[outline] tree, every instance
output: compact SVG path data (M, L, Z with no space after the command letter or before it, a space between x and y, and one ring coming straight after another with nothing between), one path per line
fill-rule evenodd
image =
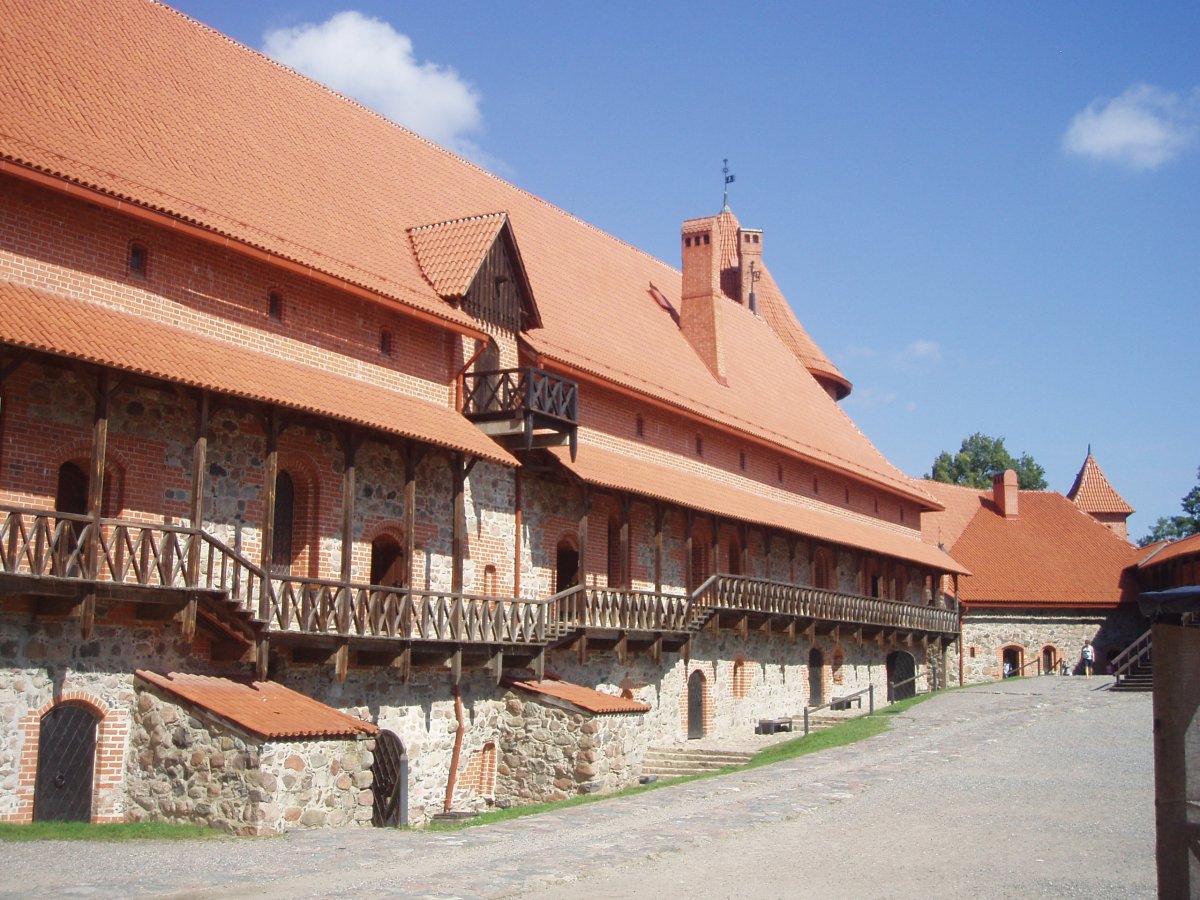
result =
M1139 545L1143 546L1162 540L1176 540L1200 533L1200 483L1198 483L1180 500L1184 514L1170 517L1160 517L1147 535L1140 539ZM1196 475L1200 482L1200 467Z
M1047 488L1044 468L1025 453L1015 459L1004 446L1004 438L993 438L978 432L963 440L960 451L954 456L944 450L935 460L929 478L936 481L982 489L991 488L994 476L1010 468L1016 471L1020 488L1028 490L1043 490Z

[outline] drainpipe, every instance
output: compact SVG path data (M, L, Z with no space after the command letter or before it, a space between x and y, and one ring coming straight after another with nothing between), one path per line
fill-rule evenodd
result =
M486 342L480 342L478 347L475 352L459 371L455 374L455 399L456 411L461 414L463 410L465 386L465 373L472 367L482 354L487 345Z
M455 684L453 688L457 726L444 804L444 812L450 812L452 808L453 795L456 783L456 776L460 758L464 732L464 718L460 685Z

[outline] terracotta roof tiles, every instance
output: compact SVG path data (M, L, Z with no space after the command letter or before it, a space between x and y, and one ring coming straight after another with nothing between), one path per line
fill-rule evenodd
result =
M502 213L493 213L408 229L421 270L439 295L445 298L460 298L467 292L487 252L491 247L505 222L507 217Z
M365 289L463 329L475 322L440 298L423 271L405 230L463 219L484 210L505 210L514 229L543 328L527 336L535 351L563 363L917 500L932 505L929 496L886 461L812 378L806 366L836 376L792 325L768 324L733 302L723 317L727 386L715 381L666 310L646 300L646 285L653 282L678 309L680 273L329 90L162 5L139 0L50 0L7 4L0 48L0 158L10 170L48 172L63 184L84 185L136 207L153 210ZM431 270L461 280L461 266L431 264ZM764 297L772 290L764 268Z
M586 711L597 714L647 713L651 708L648 704L599 691L560 680L548 678L540 681L526 680L515 680L510 683L514 687L532 693L565 701Z
M101 305L0 280L0 341L10 344L253 400L264 401L421 440L509 465L516 461L456 411L408 396L385 387L314 369L296 362L267 355Z
M1156 565L1194 553L1200 553L1200 533L1165 544L1155 553L1147 555L1148 548L1141 548L1143 556L1138 566L1144 568Z
M163 675L144 670L136 670L136 677L231 722L252 733L268 739L353 737L376 734L379 730L374 724L360 720L277 683L269 681L263 682L174 672Z
M1067 496L1071 500L1082 510L1089 513L1130 515L1135 511L1116 491L1104 474L1094 456L1089 452Z

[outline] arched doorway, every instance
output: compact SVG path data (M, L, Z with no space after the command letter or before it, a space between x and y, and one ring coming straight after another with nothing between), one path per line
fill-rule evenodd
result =
M809 652L808 667L809 697L809 706L820 706L825 702L824 693L824 660L822 651L816 647L812 647Z
M93 780L98 719L87 708L71 704L61 704L49 710L42 718L40 723L33 817L35 821L78 821L87 822L91 821Z
M406 751L399 737L390 730L380 730L375 741L374 761L371 768L373 779L372 787L373 799L372 824L377 827L402 827L408 825L408 760Z
M575 585L580 583L579 562L579 556L578 549L569 541L564 539L556 545L556 568L555 593L561 592Z
M293 558L293 532L295 508L295 485L292 476L285 470L279 470L276 480L271 566L272 574L285 576L290 575Z
M1020 675L1023 664L1023 653L1021 648L1016 646L1009 646L1002 649L1002 677L1008 677Z
M914 656L904 651L894 651L886 657L886 665L888 692L889 700L893 702L899 700L906 699L916 696L916 683L914 679L916 672L916 666Z
M704 722L704 694L706 683L705 675L700 670L696 670L689 676L687 698L688 702L687 711L687 735L689 740L703 738L705 733Z
M1049 674L1055 671L1058 664L1057 648L1052 645L1047 645L1043 647L1041 654L1041 670L1042 674Z
M371 542L371 565L370 584L386 587L398 587L403 584L404 574L404 564L403 551L398 541L389 534L381 534Z

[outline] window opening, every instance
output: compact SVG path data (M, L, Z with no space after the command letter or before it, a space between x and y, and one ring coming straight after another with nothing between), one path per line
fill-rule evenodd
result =
M285 575L290 574L293 557L293 535L295 500L295 487L293 479L286 470L280 470L277 476L276 481L272 554L272 574Z
M129 245L128 263L129 273L136 276L145 277L147 272L148 252L147 247L143 244L138 242L134 242Z
M278 322L282 321L283 299L280 293L276 291L271 291L268 295L268 317L271 321Z
M393 341L392 332L388 329L381 329L380 334L380 354L385 357L391 357L393 350Z

